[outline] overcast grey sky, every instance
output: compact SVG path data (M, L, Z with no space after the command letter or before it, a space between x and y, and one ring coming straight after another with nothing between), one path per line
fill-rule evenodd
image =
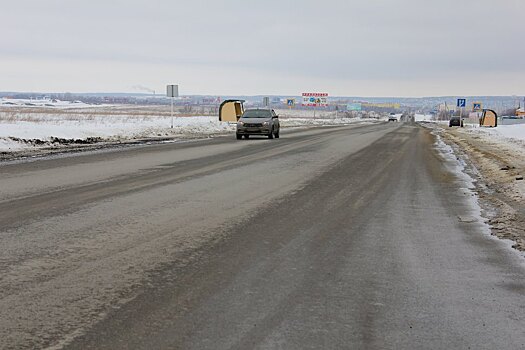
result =
M268 94L297 95L304 91L320 91L342 96L525 95L525 0L305 0L299 1L277 0L170 1L152 0L19 0L13 1L1 0L0 23L0 91L137 92L136 86L145 86L164 94L167 83L180 84L181 94L241 95Z

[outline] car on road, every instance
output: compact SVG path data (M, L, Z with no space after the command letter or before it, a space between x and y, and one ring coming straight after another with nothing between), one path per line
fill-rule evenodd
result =
M239 141L243 136L248 139L250 135L261 135L268 136L268 139L279 138L280 126L278 116L273 109L246 109L237 123L236 133L236 137Z
M456 126L463 127L463 121L461 117L457 116L453 116L449 121L449 127Z
M391 121L397 122L398 121L397 117L393 114L390 114L388 119L389 123Z

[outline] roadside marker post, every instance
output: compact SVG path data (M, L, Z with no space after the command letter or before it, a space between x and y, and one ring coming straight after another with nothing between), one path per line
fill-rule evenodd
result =
M178 89L178 85L167 85L167 97L170 97L171 99L171 127L173 130L174 124L174 120L173 116L174 112L174 98L179 96Z

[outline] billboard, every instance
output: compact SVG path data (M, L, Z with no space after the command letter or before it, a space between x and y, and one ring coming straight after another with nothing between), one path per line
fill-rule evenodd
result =
M362 104L360 103L349 103L351 104L347 104L347 111L361 111L362 109Z
M392 109L400 109L401 107L400 103L365 103L363 105L366 107L387 108Z
M303 106L316 107L323 107L328 106L327 97L328 99L328 93L302 93L302 104Z

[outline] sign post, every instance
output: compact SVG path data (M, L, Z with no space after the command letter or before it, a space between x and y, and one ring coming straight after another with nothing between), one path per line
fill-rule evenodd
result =
M466 99L462 98L458 98L457 101L457 106L459 109L459 116L461 119L462 115L462 109L466 107Z
M179 96L178 89L178 85L167 85L167 97L170 97L171 99L171 128L175 127L174 126L173 114L174 110L174 98Z
M288 98L287 101L287 106L290 108L288 109L292 109L295 105L295 99L291 98Z

